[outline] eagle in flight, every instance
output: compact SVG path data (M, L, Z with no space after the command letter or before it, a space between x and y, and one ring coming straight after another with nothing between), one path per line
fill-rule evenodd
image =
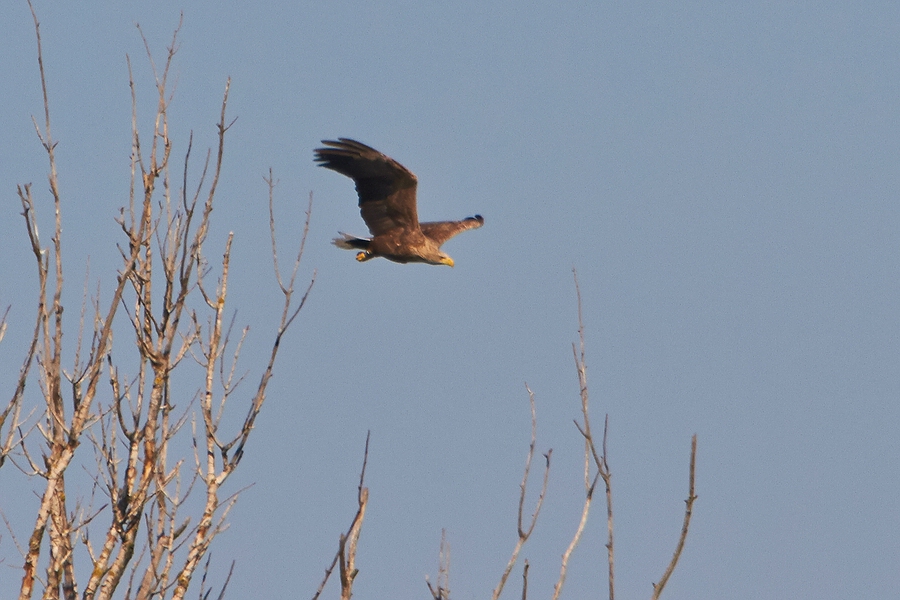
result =
M315 150L315 161L321 166L333 170L354 180L359 198L360 212L372 235L371 239L360 238L343 233L332 242L340 248L360 250L355 258L361 262L380 256L397 263L420 262L436 265L454 266L453 258L440 251L441 244L465 230L482 227L484 220L480 214L458 221L418 222L416 199L417 177L398 162L372 148L352 139L340 138L336 141L323 140L324 147Z

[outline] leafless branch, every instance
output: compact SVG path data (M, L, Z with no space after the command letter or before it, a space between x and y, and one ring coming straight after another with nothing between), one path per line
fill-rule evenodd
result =
M591 430L589 407L589 397L586 372L584 330L581 295L576 272L573 268L573 274L577 295L579 346L573 345L573 351L580 390L582 417L582 423L574 422L584 440L584 475L585 499L580 520L573 538L563 555L559 578L554 588L553 600L559 597L566 577L569 558L579 542L587 521L595 489L598 479L602 479L606 487L608 534L608 552L609 598L614 600L613 520L611 486L611 476L606 457L606 428L605 428L601 454L597 449ZM596 473L592 476L592 462Z
M518 539L510 559L498 585L493 591L492 600L497 600L501 594L507 580L517 560L519 553L531 534L537 521L546 493L548 482L552 449L545 454L545 465L543 481L541 489L534 512L527 528L523 527L523 514L527 483L536 443L536 429L537 425L534 393L526 384L526 389L529 396L532 420L531 439L522 481L520 485L520 492L517 527Z
M527 600L528 577L529 567L529 563L527 559L524 562L523 575L522 600Z
M360 480L358 488L358 509L347 532L339 536L339 548L331 564L325 571L325 575L312 600L317 600L321 594L336 564L339 564L339 573L341 589L341 600L349 600L352 595L352 586L358 571L355 564L359 537L367 506L369 489L364 486L364 479L367 463L370 432L367 432L363 463L360 474Z
M22 399L30 370L33 363L38 344L44 312L43 308L44 292L39 293L37 317L33 334L27 348L25 358L19 372L15 389L11 398L0 414L0 468L4 464L6 457L14 447L22 443L23 438L17 434L23 422L20 418L22 405ZM25 191L20 185L19 193L24 203L31 201L30 186L26 186ZM3 316L2 333L6 331L6 319L9 308ZM42 260L38 252L39 272L46 272L41 270ZM7 420L10 416L11 418L7 427Z
M325 569L325 574L317 590L312 599L313 600L318 600L338 561L340 554L340 549L335 555L329 567Z
M693 503L697 498L694 485L695 479L695 467L697 444L697 434L692 436L689 472L689 491L687 499L685 500L686 506L682 529L674 554L662 577L659 582L653 585L653 590L652 599L657 600L675 568L678 562L686 540L692 514Z
M560 575L555 585L552 598L555 600L559 598L566 578L568 567L568 562L571 556L581 539L587 520L592 500L593 493L596 482L596 475L592 483L588 483L586 478L586 495L580 520L573 537L563 555L561 563ZM584 472L587 476L587 467Z
M449 543L446 538L446 530L442 530L441 540L439 554L439 567L436 587L432 585L428 577L426 575L426 584L434 600L450 600L450 586L449 582L450 564L450 548Z
M341 600L351 600L353 582L358 573L355 564L359 537L368 501L368 488L364 487L364 476L367 463L370 431L367 435L363 462L358 489L358 510L347 534L340 537L339 554L341 589Z

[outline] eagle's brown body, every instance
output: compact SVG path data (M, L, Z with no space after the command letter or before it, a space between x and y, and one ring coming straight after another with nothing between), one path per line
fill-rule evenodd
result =
M370 240L344 234L333 241L337 246L348 249L360 249L356 260L363 261L380 256L399 263L420 262L453 266L453 260L439 250L442 244L464 230L481 227L484 221L480 214L460 221L448 221L419 223L416 204L417 178L413 173L389 157L359 142L344 137L336 141L322 140L326 147L315 150L315 159L320 165L352 178L356 184L361 214L372 235Z

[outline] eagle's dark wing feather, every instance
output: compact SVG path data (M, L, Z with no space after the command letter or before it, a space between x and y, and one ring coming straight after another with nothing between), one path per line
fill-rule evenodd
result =
M439 246L451 238L465 230L482 227L484 220L480 214L473 217L469 217L463 220L459 221L424 222L419 224L425 236L435 241Z
M322 166L335 171L353 179L358 193L361 215L373 236L378 236L395 229L415 230L419 227L416 205L416 195L417 179L415 175L396 161L372 148L351 139L341 138L337 141L322 140L327 147L315 149L315 160Z

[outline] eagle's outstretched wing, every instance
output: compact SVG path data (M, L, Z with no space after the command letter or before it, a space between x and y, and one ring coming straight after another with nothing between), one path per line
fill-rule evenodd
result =
M359 205L362 217L374 237L395 229L412 231L419 228L416 204L417 177L398 162L368 146L349 138L340 138L336 141L323 140L324 147L315 150L315 160L322 166L342 174L354 180L359 198Z
M469 217L463 220L459 221L424 222L420 224L423 234L427 237L433 240L440 246L446 241L465 230L482 227L484 220L480 214L473 217Z

